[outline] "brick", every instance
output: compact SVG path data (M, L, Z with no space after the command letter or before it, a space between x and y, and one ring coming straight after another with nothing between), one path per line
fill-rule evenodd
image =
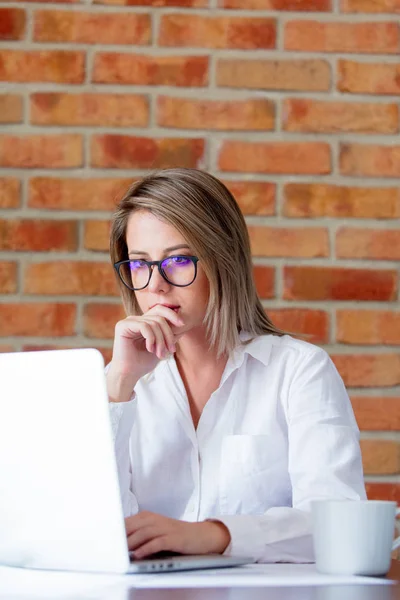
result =
M329 91L331 84L331 69L329 63L319 59L297 60L269 60L255 59L251 60L235 59L217 59L216 68L216 77L217 85L223 87L268 90L291 91Z
M284 271L284 289L283 298L290 300L338 300L379 301L394 301L397 295L398 277L396 270L379 270L310 266L285 266Z
M72 303L65 304L57 303L35 303L19 302L17 303L0 303L0 330L3 336L50 336L55 337L70 336L76 334L76 305Z
M400 483L380 482L366 482L366 490L367 496L369 500L387 500L391 501L400 502Z
M17 263L9 261L0 261L0 294L17 293ZM1 237L0 240L1 243Z
M7 353L15 351L14 347L10 345L8 345L0 344L0 353Z
M241 210L244 215L260 215L271 216L275 214L275 207L276 185L269 182L239 181L222 180L223 182L233 195L238 203Z
M364 439L360 441L364 471L364 475L388 475L397 474L400 470L400 447L398 442L393 440Z
M72 4L80 2L82 0L41 0L41 4L53 3ZM33 2L37 2L37 0L14 0L14 2L29 2L27 3ZM0 0L0 2L5 2L9 0L7 0Z
M265 299L269 299L275 297L275 268L273 267L261 265L254 265L253 270L253 276L255 281L257 292L260 298Z
M317 101L305 99L285 99L283 106L283 116L282 123L284 131L326 133L349 132L395 134L399 129L399 109L397 104L359 103Z
M384 146L370 143L366 144L349 143L340 145L340 152L339 161L341 174L355 176L386 177L400 177L400 145L390 145Z
M7 94L3 95L0 95L0 123L4 124L13 123L21 123L23 119L23 100L21 96L14 94ZM0 16L1 19L1 13Z
M339 60L337 68L338 72L338 82L337 87L340 92L363 94L396 95L400 95L400 64L396 63L363 63L347 60Z
M294 309L288 308L280 309L267 309L267 314L275 325L282 330L291 334L303 337L306 341L323 344L329 342L329 316L327 312L322 310L314 310L298 308Z
M396 219L400 217L400 189L395 187L388 188L360 187L351 187L329 184L289 183L284 186L284 198L283 215L287 217L304 217L308 218L327 217L347 217L377 219Z
M346 386L353 387L388 387L400 385L400 357L399 353L378 354L336 355L331 357L343 379Z
M329 12L332 8L331 0L220 0L219 4L225 8L229 8L265 10L295 11Z
M163 127L191 129L236 130L273 130L275 125L275 106L272 101L261 99L229 101L207 100L200 100L183 98L160 96L157 100L157 124Z
M161 17L158 45L163 46L212 48L217 49L273 49L276 45L276 20L269 18L221 17L181 14L166 14Z
M151 41L151 19L149 14L119 13L101 13L53 10L37 10L34 16L34 29L33 36L35 41L50 42L65 42L95 44L121 44L148 45Z
M338 342L349 344L372 345L400 345L400 312L377 310L359 310L343 309L336 312L336 338Z
M36 177L29 180L29 194L28 207L33 208L43 208L47 209L84 211L89 210L114 211L117 203L128 188L133 182L133 178L96 178L92 179L78 178L68 179L44 177Z
M157 8L166 7L174 7L195 8L208 7L208 0L94 0L94 4L109 4L113 5L134 6L148 6Z
M341 0L341 11L345 13L400 13L400 0Z
M110 221L91 220L85 222L84 233L84 246L86 249L100 251L109 251L110 229Z
M384 500L393 501L397 503L400 502L400 484L393 482L373 482L367 481L365 485L366 489L367 497L370 500Z
M83 313L83 324L84 334L88 337L102 339L112 339L114 336L115 326L118 321L124 319L126 316L122 307L120 304L90 303L85 305Z
M22 50L0 49L0 81L14 82L19 83L29 82L58 83L67 83L74 84L83 83L85 75L85 53L78 51L54 50L45 51L41 50L24 51Z
M64 350L76 348L78 346L74 346L62 344L24 344L22 347L22 351L27 352L43 351L58 350Z
M107 262L76 261L60 260L49 262L34 263L27 265L25 274L24 291L26 294L88 295L102 296L107 295L114 296L118 294L117 286L111 264Z
M104 126L117 127L147 127L149 122L149 104L147 96L123 94L99 94L93 93L79 94L57 93L33 93L30 100L31 122L35 124L48 125Z
M400 431L400 397L384 396L379 397L361 396L352 396L351 401L358 425L361 430L378 431L386 430L389 431Z
M76 221L62 221L30 219L0 219L0 250L23 251L75 251L78 245L77 234L78 234Z
M9 208L16 208L20 206L21 182L17 178L7 177L0 177L0 209Z
M70 168L83 166L83 156L82 137L77 134L60 134L56 135L28 135L24 136L8 135L0 135L0 167L37 168Z
M0 8L0 40L20 40L24 38L26 29L26 14L24 10L17 8Z
M202 87L208 85L209 63L209 58L205 56L157 56L99 52L94 56L93 75L93 82L98 83L132 84L137 85L164 85L182 87Z
M362 258L384 260L400 260L400 230L382 229L363 229L347 227L341 227L336 234L336 254L338 258Z
M397 54L400 49L400 32L397 23L382 23L374 22L368 23L322 22L314 20L298 20L286 23L284 34L284 46L286 50L296 51L329 52L388 54Z
M113 351L112 347L97 347L96 349L101 353L103 357L104 363L106 365L111 362Z
M257 256L278 257L302 257L306 258L317 257L325 257L329 256L329 243L328 230L324 228L292 228L255 226L248 226L252 251L252 254Z
M218 168L223 171L286 174L327 174L331 172L331 153L329 144L322 142L247 142L231 140L226 140L222 142L218 160Z
M91 167L130 169L128 168L148 169L174 167L184 167L193 168L200 167L204 152L204 139L178 138L164 138L154 139L123 135L93 135L91 142Z

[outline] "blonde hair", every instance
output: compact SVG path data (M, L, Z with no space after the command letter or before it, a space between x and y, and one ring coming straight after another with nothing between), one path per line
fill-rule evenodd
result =
M252 338L264 334L285 335L268 318L257 294L253 274L249 236L244 218L234 197L222 182L204 171L184 168L171 168L153 173L134 183L128 190L120 202L112 220L110 243L110 251L112 263L128 258L126 235L127 221L133 211L146 210L165 222L169 223L181 233L199 259L210 284L210 294L204 321L210 346L216 349L218 355L229 353L240 343L239 336L240 330L249 333ZM128 289L118 278L125 310L128 315L142 315L134 292Z

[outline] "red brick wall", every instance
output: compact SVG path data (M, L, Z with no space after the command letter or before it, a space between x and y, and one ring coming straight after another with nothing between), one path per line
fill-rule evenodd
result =
M350 391L363 439L363 457L370 496L400 498L400 351L399 272L400 246L400 163L399 116L400 76L400 0L219 0L142 0L103 0L81 3L72 0L36 3L0 0L0 349L96 345L109 357L114 323L123 314L108 257L108 220L116 198L131 180L154 167L181 165L205 168L222 178L234 192L249 223L258 289L275 323L289 331L307 333L330 352Z

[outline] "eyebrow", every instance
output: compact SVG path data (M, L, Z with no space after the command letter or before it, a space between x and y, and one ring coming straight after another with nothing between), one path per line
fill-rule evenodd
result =
M182 244L178 245L166 248L163 253L165 254L172 251L180 249L190 249L189 245L185 244ZM143 251L133 250L129 251L129 256L133 254L136 254L149 256L149 254Z

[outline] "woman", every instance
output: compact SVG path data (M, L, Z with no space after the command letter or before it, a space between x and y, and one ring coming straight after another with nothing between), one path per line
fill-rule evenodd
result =
M311 500L330 498L362 500L365 496L358 430L343 382L325 351L281 332L270 322L258 298L253 281L249 239L244 219L234 198L222 183L205 172L189 169L170 169L150 175L133 185L122 200L115 215L111 235L111 257L117 272L127 317L116 325L112 361L106 371L128 545L138 559L163 550L187 554L219 553L250 556L259 561L313 562L313 554L309 509Z

